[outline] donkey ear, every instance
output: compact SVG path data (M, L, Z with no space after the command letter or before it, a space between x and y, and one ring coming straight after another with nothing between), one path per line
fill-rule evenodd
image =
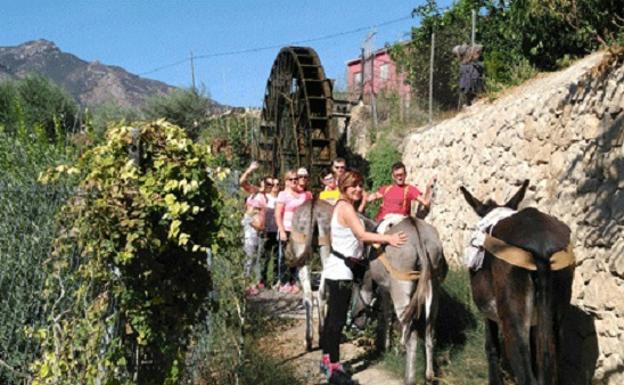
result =
M482 213L484 208L483 203L473 196L472 195L465 187L461 186L460 190L464 196L464 197L467 202L479 216L484 216L480 213Z
M529 184L529 179L525 180L520 188L516 193L505 205L507 207L516 210L523 199L525 195L527 188Z

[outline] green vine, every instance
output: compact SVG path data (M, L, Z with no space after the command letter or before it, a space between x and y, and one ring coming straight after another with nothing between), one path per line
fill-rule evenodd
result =
M60 166L44 174L40 179L50 184L60 177L79 178L79 191L62 210L59 220L61 229L46 267L50 272L43 294L50 299L48 327L29 331L40 339L42 357L32 364L33 385L52 384L174 384L180 379L191 329L205 314L207 296L211 289L211 277L206 255L209 250L218 251L217 240L220 223L220 197L210 176L224 178L224 174L210 170L211 155L208 148L192 142L182 129L163 120L113 128L108 131L105 143L88 151L72 166ZM131 161L128 149L133 144L138 147L139 160Z

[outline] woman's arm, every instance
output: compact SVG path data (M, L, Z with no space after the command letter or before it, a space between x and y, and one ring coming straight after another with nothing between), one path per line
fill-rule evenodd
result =
M343 223L343 224L351 229L356 237L363 242L368 243L383 243L398 247L405 243L407 239L406 235L402 232L391 234L380 234L366 231L363 225L357 216L357 214L353 206L347 203L339 203L340 206L335 209L340 210L338 213L338 221Z
M243 173L239 179L239 182L241 189L248 193L255 193L259 191L258 187L250 184L247 179L252 172L259 168L259 163L253 160L250 165Z

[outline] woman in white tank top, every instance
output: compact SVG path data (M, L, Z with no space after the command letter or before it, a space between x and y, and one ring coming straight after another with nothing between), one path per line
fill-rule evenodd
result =
M327 304L328 308L320 343L323 353L321 368L327 376L330 383L340 382L339 377L348 378L339 361L339 346L342 329L346 321L347 312L351 299L353 273L347 265L344 258L363 259L363 243L382 243L397 246L404 244L407 238L402 232L389 235L367 232L353 205L357 201L362 198L363 177L358 171L348 171L339 179L339 187L341 194L341 198L336 205L331 219L331 242L332 252L323 267L323 277L328 297Z

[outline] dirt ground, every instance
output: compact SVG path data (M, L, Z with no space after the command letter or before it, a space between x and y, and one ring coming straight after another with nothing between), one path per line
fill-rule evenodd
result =
M262 338L261 342L266 349L265 351L275 357L282 359L284 364L292 366L305 384L327 384L326 380L319 370L321 352L318 347L318 322L316 314L314 320L314 336L313 351L307 353L305 345L305 315L301 301L301 295L282 294L274 291L264 290L257 296L248 298L250 308L260 311L273 317L278 317L284 319L277 331ZM341 344L341 359L353 374L353 378L363 385L381 384L388 385L402 385L402 380L381 367L381 364L368 359L372 348L360 340L345 342Z

